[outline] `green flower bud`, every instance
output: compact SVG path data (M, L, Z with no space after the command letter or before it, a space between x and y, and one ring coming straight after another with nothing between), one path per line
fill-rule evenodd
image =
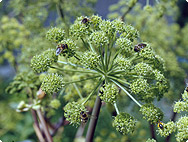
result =
M119 91L118 90L118 89L114 84L110 83L108 84L104 84L103 87L100 88L100 91L99 95L101 99L107 103L109 103L114 104L116 99L116 95L117 96Z
M70 39L65 39L67 40L63 40L57 45L57 49L59 46L61 49L61 46L64 46L64 49L62 49L60 55L62 55L68 58L69 58L75 55L75 50L77 47L75 43Z
M150 13L152 13L152 7L150 5L146 5L144 8L144 10Z
M107 33L105 34L109 37L113 37L114 34L116 34L115 31L115 27L111 21L107 20L105 21L104 19L99 25L100 30L101 30L105 33Z
M48 94L52 95L54 92L58 92L63 86L63 78L59 75L56 73L57 74L53 73L50 73L45 76L41 86L41 89Z
M133 51L132 47L132 43L129 39L121 37L122 38L118 38L116 41L116 46L121 49L123 49L121 50L125 52L125 54L130 53Z
M148 84L146 79L140 78L132 82L132 85L131 83L130 87L133 93L138 94L142 94L147 93L149 88L149 84Z
M74 24L70 26L70 34L76 38L76 39L85 37L85 36L90 34L89 27L89 25L87 24L82 23L82 20L86 17L80 16L82 17L78 17L74 23Z
M125 25L125 23L120 19L116 19L112 21L113 25L115 26L116 32L118 32L120 34L124 32L126 32Z
M53 41L57 43L64 39L65 32L63 32L65 31L60 28L55 27L53 28L52 28L47 32L46 37L48 40Z
M188 139L188 117L186 116L184 116L180 118L176 123L176 125L178 132L176 136L176 140L179 142L183 142Z
M128 39L133 42L135 38L136 39L139 35L139 34L137 30L133 27L130 25L126 25L125 27L125 31L127 31L123 33L122 32L121 37L124 37Z
M123 113L125 112L118 114L113 121L112 125L114 126L112 127L115 127L117 131L118 131L124 135L126 135L133 132L136 126L136 120L131 116L127 113Z
M145 63L141 62L141 63L136 64L134 68L135 72L139 75L144 76L152 75L152 72L153 70L151 66Z
M31 105L26 104L24 101L21 101L17 107L16 111L18 112L22 112L27 111L31 108Z
M167 124L163 124L163 129L159 128L159 126L157 132L162 136L166 137L170 135L171 133L176 131L176 127L173 121L168 122Z
M150 138L145 142L158 142L154 139L150 139Z
M83 54L80 62L83 64L81 65L83 65L87 68L94 69L98 66L99 62L99 58L101 57L94 52L88 51L89 52L84 52L84 54Z
M180 102L176 102L174 106L174 112L180 113L182 111L188 111L188 103L186 102L178 101Z
M57 99L55 99L50 102L50 106L55 109L58 109L61 105L60 101Z
M155 123L153 124L158 123L158 121L163 119L163 113L160 109L156 107L152 104L149 103L147 104L142 105L141 109L140 107L140 110L142 114L144 119L148 119L146 120L151 122L149 123Z
M119 56L115 59L115 63L119 64L118 65L118 68L121 70L126 70L124 71L129 70L130 70L132 66L131 61L126 59L126 58L121 57L123 56Z
M77 102L69 102L64 108L65 113L64 114L64 115L69 122L70 120L70 124L76 125L76 126L80 125L81 121L80 113L83 111L84 112L86 112L86 108L81 104L80 104Z
M182 95L183 100L187 102L188 104L188 93L185 89L184 92Z
M47 71L50 65L51 65L55 62L56 62L58 58L55 53L55 50L54 49L50 49L43 52L44 53L34 56L31 60L31 68L37 73L39 73Z
M95 15L91 16L90 20L93 27L93 29L98 30L99 30L99 25L102 21L101 17L97 16L98 15Z
M90 43L96 46L97 47L103 46L108 44L109 42L109 41L105 32L101 31L95 31L97 32L93 32L90 36L89 39Z

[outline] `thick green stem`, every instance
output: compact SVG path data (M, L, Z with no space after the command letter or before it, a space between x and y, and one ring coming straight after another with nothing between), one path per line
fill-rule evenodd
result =
M101 100L99 96L97 96L94 107L92 113L92 117L91 117L88 129L86 136L86 142L93 142L93 140L94 134L98 119L101 106Z
M50 134L47 126L44 118L40 109L36 110L38 116L44 131L46 137L48 142L53 142L52 138Z

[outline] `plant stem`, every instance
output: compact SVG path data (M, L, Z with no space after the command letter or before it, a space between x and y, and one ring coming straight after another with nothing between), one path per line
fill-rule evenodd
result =
M113 82L125 92L140 108L142 106L132 95L128 93L126 89L118 83L112 79L110 80Z
M44 118L40 109L36 110L38 116L41 123L46 137L48 142L53 142L52 138L50 134L47 126Z
M95 130L97 123L98 118L101 106L101 100L99 96L97 96L94 107L92 112L92 116L89 124L88 130L86 136L86 142L93 142L93 139Z
M150 123L149 121L150 129L151 137L156 140L155 132L154 125L155 124L150 124Z
M114 106L117 113L119 116L119 111L117 107L117 105L118 104L114 103Z
M80 98L83 99L83 97L80 92L76 84L74 82L73 85L75 88Z

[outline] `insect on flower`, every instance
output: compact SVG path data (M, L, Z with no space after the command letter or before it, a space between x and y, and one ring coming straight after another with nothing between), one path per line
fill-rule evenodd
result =
M142 43L135 45L134 48L135 53L136 52L140 52L140 50L144 48L145 46L146 48L146 44Z
M158 125L159 128L162 129L164 128L164 123L163 122L159 120Z
M56 56L58 56L63 50L68 49L68 45L66 44L59 44L57 47L56 52Z
M80 117L82 122L85 123L88 121L89 117L87 113L83 111L80 112Z
M90 21L89 20L88 18L83 18L81 22L81 23L85 24Z

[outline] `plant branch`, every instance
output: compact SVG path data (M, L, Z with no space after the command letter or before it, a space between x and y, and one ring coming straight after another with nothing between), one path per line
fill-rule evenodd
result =
M155 132L154 125L152 124L148 124L150 125L150 129L151 137L156 140ZM150 122L149 121L149 123L150 123Z
M41 123L46 137L48 142L53 142L52 138L50 134L47 126L44 118L40 109L36 110L38 116Z
M101 100L99 96L97 96L94 107L92 112L92 116L89 124L88 130L86 136L86 142L93 142L93 139L95 130L97 123L97 121L98 119L101 106Z
M83 99L83 97L78 88L76 84L74 82L73 85L75 88L80 98Z

